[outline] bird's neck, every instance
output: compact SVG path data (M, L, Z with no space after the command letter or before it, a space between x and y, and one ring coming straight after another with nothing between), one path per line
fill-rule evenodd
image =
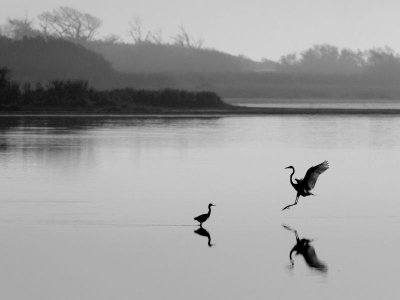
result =
M293 176L295 172L294 168L293 167L292 172L290 176L290 181L292 186L295 187L296 187L296 183L294 183L293 178Z
M211 206L209 206L208 209L208 215L212 214L211 213Z

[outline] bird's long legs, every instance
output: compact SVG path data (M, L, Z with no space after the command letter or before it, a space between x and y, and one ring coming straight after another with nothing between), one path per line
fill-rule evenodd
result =
M299 195L297 195L296 198L295 202L292 204L288 205L282 209L282 211L291 207L292 206L297 205L298 201Z

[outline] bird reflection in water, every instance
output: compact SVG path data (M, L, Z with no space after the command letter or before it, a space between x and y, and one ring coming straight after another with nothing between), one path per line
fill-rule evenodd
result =
M208 241L208 246L211 247L215 244L212 244L211 241L211 237L209 233L205 228L201 227L194 231L195 234L199 234L198 235L207 237Z
M296 256L300 254L303 256L306 263L310 268L326 273L328 269L327 266L324 262L320 261L316 254L314 247L310 244L313 240L302 238L301 240L299 237L297 231L286 225L281 225L286 229L290 231L294 232L296 238L296 242L295 246L291 250L289 256L292 268L294 265L294 261L292 256L294 252Z

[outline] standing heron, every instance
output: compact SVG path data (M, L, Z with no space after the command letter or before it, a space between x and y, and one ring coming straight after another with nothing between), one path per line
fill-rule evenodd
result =
M211 206L215 206L215 205L210 203L208 206L208 213L200 215L194 218L194 220L198 221L200 223L200 227L202 227L202 223L203 223L210 217L211 211Z
M308 169L303 179L296 179L296 184L293 180L293 177L295 170L293 166L286 167L285 169L292 169L292 173L290 176L290 182L293 187L297 192L296 199L294 203L286 206L282 210L282 211L292 206L297 205L299 197L301 196L305 197L311 195L315 195L310 192L314 187L319 176L321 174L326 171L329 167L328 161L324 161L323 163L319 164Z

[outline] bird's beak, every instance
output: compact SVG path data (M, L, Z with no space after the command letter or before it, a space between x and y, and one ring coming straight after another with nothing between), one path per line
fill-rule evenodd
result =
M286 167L283 169L287 169L291 167Z
M212 204L212 206L217 206L213 204Z

